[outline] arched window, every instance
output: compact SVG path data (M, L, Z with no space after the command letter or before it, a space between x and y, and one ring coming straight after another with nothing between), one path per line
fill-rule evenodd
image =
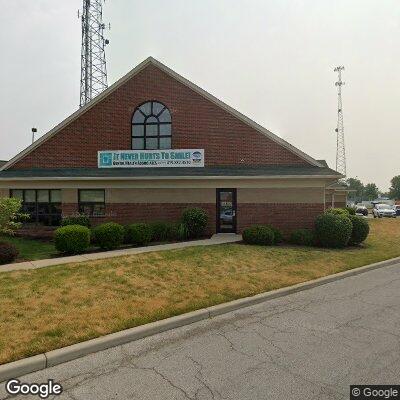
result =
M134 112L132 120L132 149L137 150L170 149L171 147L171 116L168 108L161 103L156 101L149 101L139 106Z

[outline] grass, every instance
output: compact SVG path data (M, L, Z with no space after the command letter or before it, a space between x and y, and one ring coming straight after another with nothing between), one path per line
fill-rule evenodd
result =
M23 238L19 237L11 236L0 236L0 242L4 241L12 243L16 246L19 251L19 255L16 262L31 260L37 260L50 258L55 256L57 252L54 246L54 243L50 242ZM1 264L0 269L1 271Z
M371 235L363 247L334 250L290 246L266 247L231 244L149 253L26 271L0 272L0 363L4 363L106 334L215 304L294 284L400 255L400 220L371 220Z

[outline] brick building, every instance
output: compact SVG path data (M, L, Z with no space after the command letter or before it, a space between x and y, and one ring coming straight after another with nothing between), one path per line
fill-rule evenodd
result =
M32 215L32 221L40 224L55 225L59 223L61 216L82 212L90 215L94 223L112 220L121 223L158 220L176 221L185 207L202 207L208 211L210 217L209 232L239 232L253 223L269 223L287 232L299 227L311 227L316 216L332 205L332 186L341 176L322 161L315 160L179 75L153 58L148 58L96 98L66 119L0 168L0 196L13 196L22 198L25 210Z

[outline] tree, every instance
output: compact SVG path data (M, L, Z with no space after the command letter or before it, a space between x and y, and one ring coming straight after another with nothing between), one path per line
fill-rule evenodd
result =
M349 200L351 200L357 202L362 200L364 190L364 186L360 180L356 178L348 178L346 181L347 185L348 185L350 190L351 190L348 195Z
M21 207L21 200L14 198L0 198L0 234L14 234L16 230L20 228L21 224L19 221L27 217L27 215L20 213Z
M400 199L400 175L396 176L391 179L391 186L389 190L389 197L393 199Z
M378 198L379 194L379 191L377 186L373 183L369 183L365 185L364 194L366 198L370 201L375 199Z

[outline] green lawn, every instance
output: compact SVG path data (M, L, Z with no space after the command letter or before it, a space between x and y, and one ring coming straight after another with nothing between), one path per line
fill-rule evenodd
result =
M57 252L54 246L54 243L44 241L27 239L13 236L0 236L0 242L11 242L16 246L19 251L19 255L16 262L31 260L47 259L56 256ZM1 264L0 269L1 271Z
M400 220L370 220L371 234L364 246L339 250L290 246L267 247L236 244L196 247L159 252L155 252L25 271L0 272L0 332L8 332L0 336L0 363L15 360L106 334L197 309L274 289L291 285L400 255Z

